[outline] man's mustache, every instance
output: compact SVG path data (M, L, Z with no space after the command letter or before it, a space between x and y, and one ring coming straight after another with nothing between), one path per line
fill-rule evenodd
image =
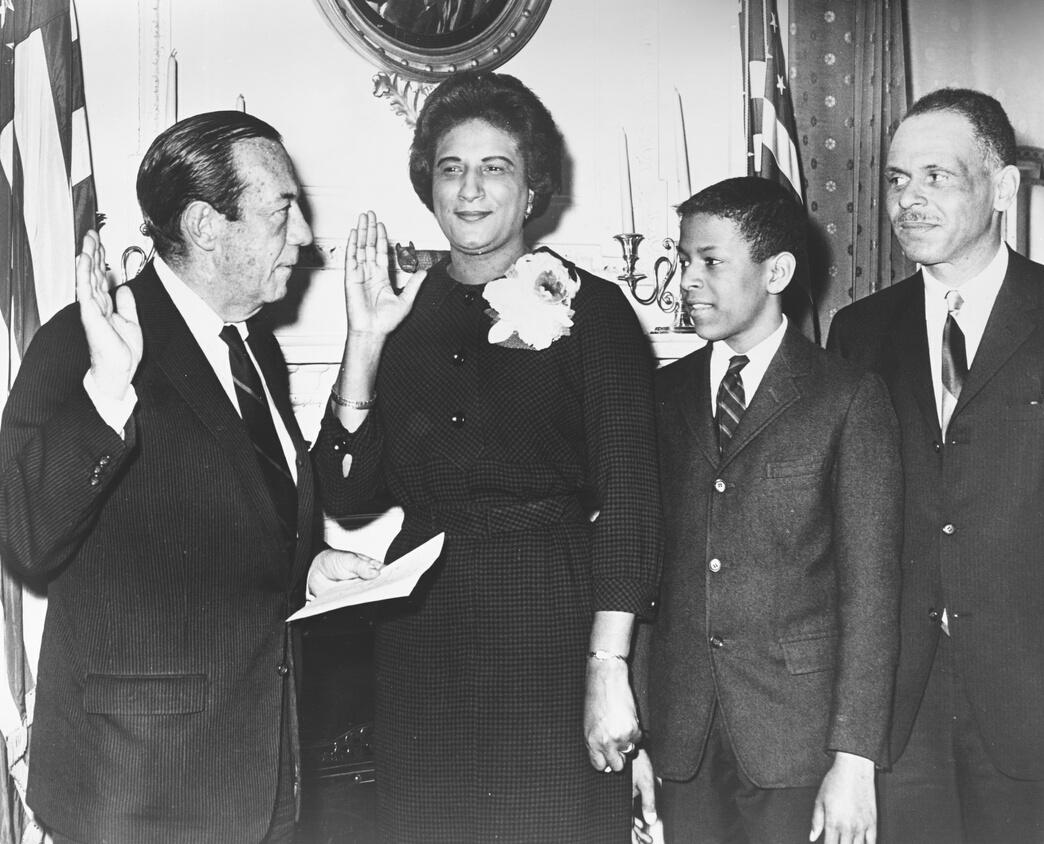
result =
M919 214L906 213L901 215L893 221L893 225L902 225L910 223L925 223L934 224L940 222L935 218Z

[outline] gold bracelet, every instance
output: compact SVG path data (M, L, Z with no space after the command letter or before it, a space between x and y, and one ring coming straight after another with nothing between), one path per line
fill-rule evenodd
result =
M594 651L589 651L587 656L590 660L592 658L601 661L606 661L610 659L618 659L626 662L627 657L622 655L599 649Z
M364 401L357 401L346 399L339 394L334 386L331 390L331 399L338 405L342 407L358 410L367 410L374 407L376 399L376 395Z

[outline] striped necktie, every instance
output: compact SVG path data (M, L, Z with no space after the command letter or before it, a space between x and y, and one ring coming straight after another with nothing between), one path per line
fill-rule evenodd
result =
M968 372L965 337L956 319L964 303L958 290L950 290L946 294L948 312L943 332L941 367L941 377L943 386L942 403L942 430L944 435Z
M728 369L719 387L717 395L717 417L719 440L719 452L723 453L734 433L745 410L745 394L740 370L750 361L746 354L731 357Z
M234 325L225 325L220 332L221 339L229 346L229 359L237 397L243 420L252 441L257 459L282 525L284 535L289 539L295 538L297 531L297 499L296 486L287 464L285 454L277 433L259 373L252 363L239 330ZM254 337L252 332L249 338L253 342Z

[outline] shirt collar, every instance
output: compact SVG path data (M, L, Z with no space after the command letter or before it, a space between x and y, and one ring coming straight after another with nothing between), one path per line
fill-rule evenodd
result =
M744 370L752 366L762 371L766 369L781 344L788 325L787 315L782 315L781 323L771 334L745 353L749 361ZM729 360L737 354L725 341L717 341L713 343L711 352L712 358L712 372L716 363L722 365L722 374L727 370Z
M745 353L748 361L741 373L745 391L745 400L748 405L756 392L770 364L780 347L788 326L787 317L783 314L781 324L771 334ZM718 388L727 371L730 359L737 354L723 341L715 341L711 349L710 374L710 393L712 409L716 408L716 396Z
M965 306L969 304L971 309L976 310L985 305L991 308L1007 272L1009 257L1007 246L1003 242L994 257L980 273L964 282L957 289L941 281L933 275L928 267L921 267L927 301L945 310L945 295L949 290L958 289Z
M225 322L201 297L178 277L172 268L157 255L154 259L154 264L157 274L177 308L194 334L204 333L210 336L218 335Z

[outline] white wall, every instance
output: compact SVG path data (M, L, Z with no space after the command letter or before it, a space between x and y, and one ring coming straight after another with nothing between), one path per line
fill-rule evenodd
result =
M248 109L280 129L305 187L315 234L334 255L358 213L370 207L386 220L392 240L414 241L419 247L441 248L445 243L432 217L411 191L406 166L410 130L385 101L372 97L373 67L343 44L311 0L77 0L87 100L100 209L109 216L103 234L113 266L125 245L144 244L132 185L139 160L154 136L165 124L166 65L171 50L177 50L179 116L233 106L242 94ZM569 193L558 206L557 225L538 224L539 238L595 272L614 277L620 270L619 248L611 236L621 231L619 174L621 126L628 135L637 229L647 236L640 250L639 270L650 274L664 236L678 234L672 206L682 200L675 176L674 127L678 89L687 122L692 190L742 171L745 165L742 131L738 4L721 0L554 0L536 36L502 70L518 76L545 101L563 130L571 159ZM334 303L335 273L301 273L309 289L290 333L337 336L343 319ZM655 307L638 308L648 327L668 321Z
M1044 4L1038 0L909 0L908 18L910 29L910 58L914 98L941 87L969 87L988 92L1003 104L1015 129L1018 144L1044 147L1044 51L1040 48L1044 33Z

